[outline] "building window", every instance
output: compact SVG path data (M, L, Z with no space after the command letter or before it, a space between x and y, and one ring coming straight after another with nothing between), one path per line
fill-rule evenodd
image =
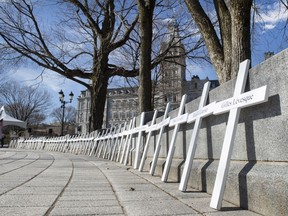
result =
M173 102L176 102L177 100L177 96L175 94L173 97Z
M113 117L114 119L118 119L118 112L114 112Z
M121 119L125 119L125 112L122 112L121 115Z

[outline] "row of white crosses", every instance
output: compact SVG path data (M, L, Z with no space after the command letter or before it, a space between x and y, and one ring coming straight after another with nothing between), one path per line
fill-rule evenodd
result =
M237 125L241 108L247 107L267 101L267 85L244 93L250 61L246 60L240 64L233 97L223 101L217 102L213 102L207 105L207 100L210 87L210 82L205 83L202 94L198 110L189 114L184 112L186 100L186 95L183 95L177 117L171 119L168 115L170 108L170 103L167 104L162 121L156 124L157 111L154 112L153 118L149 126L144 124L145 114L141 114L139 126L135 126L136 118L130 120L129 124L125 123L124 126L120 126L104 130L96 136L92 135L83 137L71 137L64 140L60 138L54 140L46 141L46 149L49 150L74 153L100 157L119 162L127 166L132 150L136 153L133 168L143 172L144 166L148 151L151 137L154 131L159 131L152 162L150 169L150 174L153 175L155 171L161 147L161 142L162 136L166 127L174 128L161 180L165 182L167 181L176 145L176 140L181 124L195 122L180 183L179 190L186 191L188 182L197 145L197 138L201 127L202 119L210 115L217 115L222 113L229 112L229 116L221 154L215 182L210 205L212 208L221 209L222 201L226 182L232 153ZM146 133L146 143L142 146L143 133ZM131 140L136 137L136 144ZM34 149L36 145L30 144L31 145ZM142 158L141 155L141 149L143 149Z
M180 183L179 190L186 191L194 157L196 152L197 140L203 118L212 114L216 115L229 112L229 116L218 168L215 182L210 205L213 208L220 210L222 203L229 168L234 142L235 136L241 108L242 108L254 105L267 101L267 85L244 93L249 67L250 61L246 60L240 64L233 97L223 101L217 102L213 102L207 105L208 94L210 86L210 82L207 82L204 86L198 110L192 113L183 113L186 100L186 95L183 96L181 102L178 113L178 116L172 119L167 118L167 107L169 110L169 105L168 103L161 123L155 124L155 116L154 116L150 127L147 128L148 136L140 164L139 171L143 171L143 166L147 152L151 131L160 130L154 153L150 174L154 174L156 164L158 159L161 143L161 139L164 127L169 124L169 127L174 127L173 135L170 141L169 149L165 164L165 165L161 180L165 182L167 181L175 149L176 138L181 124L195 122L192 135L190 142Z

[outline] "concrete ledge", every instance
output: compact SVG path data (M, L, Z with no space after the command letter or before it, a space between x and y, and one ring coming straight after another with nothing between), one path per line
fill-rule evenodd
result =
M287 165L284 163L258 162L260 163L241 161L232 161L230 167L224 198L225 200L242 207L264 215L287 215L288 209L288 191L287 187L288 183ZM218 166L218 161L212 161L194 160L189 186L199 190L204 191L210 194L212 193Z

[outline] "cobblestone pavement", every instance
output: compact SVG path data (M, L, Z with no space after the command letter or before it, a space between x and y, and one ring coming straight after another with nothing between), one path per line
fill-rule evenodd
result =
M118 216L125 215L133 216L140 215L151 215L155 216L160 215L205 215L210 216L241 215L250 216L259 215L252 212L240 209L226 202L223 202L223 211L212 210L209 206L211 196L205 193L191 190L185 193L178 191L178 183L163 183L159 177L150 175L146 172L139 172L130 167L124 166L118 163L92 157L41 151L33 151L9 149L0 149L0 215L7 216L19 215L23 216L58 215L114 215Z

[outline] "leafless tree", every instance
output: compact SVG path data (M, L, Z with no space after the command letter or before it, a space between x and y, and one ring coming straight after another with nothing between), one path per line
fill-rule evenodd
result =
M6 111L13 117L27 122L28 125L35 125L39 124L45 120L46 114L51 104L51 99L49 93L39 87L37 88L35 87L22 85L15 81L6 82L1 86L0 103L5 106Z
M34 2L26 0L9 0L0 4L0 35L2 39L1 52L6 53L5 59L12 60L23 57L30 60L40 66L55 72L83 85L89 89L91 93L91 111L93 119L93 129L98 129L102 127L104 109L109 78L116 75L123 76L137 76L138 70L129 70L110 63L109 59L112 53L127 42L130 34L137 22L138 18L133 1L108 0L104 1L95 1L73 0L61 1L61 3L52 9L44 11L46 18L40 15L40 8L44 8L48 5L38 5L42 2ZM51 27L42 20L56 16L57 9L61 14L62 21Z
M57 73L85 86L91 93L91 105L92 129L98 129L102 127L104 109L109 79L115 76L134 77L138 75L139 67L140 46L141 44L139 31L132 31L137 27L138 13L136 2L131 0L123 1L118 0L94 1L74 0L58 1L62 3L53 8L53 3L44 3L40 1L17 0L8 0L0 4L0 35L2 39L0 46L2 60L17 62L27 59L41 67ZM162 7L164 1L160 0L153 16L153 44L157 42L167 34L158 22L171 17L168 10L172 11L173 7ZM174 46L172 41L170 46L160 52L159 46L152 45L151 62L150 71L163 61L174 61L171 55L167 56L170 47ZM202 39L191 40L191 35L196 35L187 26L183 29L189 34L185 34L181 40L191 44L184 54L193 53L204 45ZM132 51L133 56L126 52L121 52L121 50ZM115 61L117 55L121 62ZM143 102L151 99L149 95ZM126 59L129 64L122 64ZM46 15L40 15L44 10ZM60 18L54 18L58 13ZM51 19L49 23L44 20Z
M76 124L76 114L77 112L75 108L71 106L67 106L66 108L65 106L65 111L63 121L64 125L64 129L65 131L69 131L69 127L77 125ZM62 108L58 107L60 108L57 108L53 109L52 114L51 112L51 117L53 117L55 122L61 124L62 118Z

